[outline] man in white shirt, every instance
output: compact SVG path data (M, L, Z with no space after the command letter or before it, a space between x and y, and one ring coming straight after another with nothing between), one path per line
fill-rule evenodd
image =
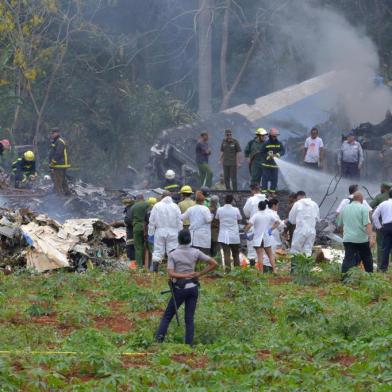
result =
M309 167L313 169L317 169L321 168L324 154L324 146L323 141L318 135L318 129L314 127L310 132L310 136L306 139L304 147L304 164Z
M312 250L316 235L316 224L319 219L319 207L314 201L309 198L307 198L305 192L299 191L297 194L297 200L290 211L288 221L292 224L296 225L293 236L291 247L291 254L304 253L308 256L311 256Z
M388 268L389 262L389 256L391 252L392 248L392 189L389 192L389 199L383 202L378 206L374 212L372 217L374 226L379 230L382 229L382 250L381 263L379 268L381 272L386 272Z
M154 205L151 211L148 228L148 234L150 237L154 236L154 248L152 256L153 266L152 264L153 271L157 272L159 266L165 255L178 246L178 232L182 229L183 225L181 219L181 212L177 204L174 203L171 197L171 193L165 190L162 200Z
M259 211L258 206L260 201L266 201L266 195L261 193L259 184L252 184L250 188L252 196L248 198L244 206L243 210L245 217L249 220L253 215ZM253 266L255 265L255 261L257 256L255 248L253 246L253 240L247 240L247 256L249 260L250 265Z
M353 184L349 186L349 196L341 201L336 211L337 216L340 214L344 207L345 207L351 203L352 202L354 193L358 191L358 184ZM368 209L369 213L373 210L372 209L365 199L362 204Z

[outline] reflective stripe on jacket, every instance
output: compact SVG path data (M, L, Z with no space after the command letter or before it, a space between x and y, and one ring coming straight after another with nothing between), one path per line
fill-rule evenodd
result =
M67 168L71 167L71 166L68 161L68 157L66 145L63 139L62 138L58 138L52 142L49 157L49 163L51 168Z

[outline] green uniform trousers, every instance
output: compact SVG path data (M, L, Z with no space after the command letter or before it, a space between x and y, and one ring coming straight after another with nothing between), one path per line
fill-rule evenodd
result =
M250 166L251 178L251 184L255 184L260 185L261 180L262 176L262 166L261 162L257 161L253 161Z
M133 235L135 251L135 259L139 267L143 267L144 265L144 254L145 246L144 229L142 225L135 225L133 231Z
M202 164L198 164L199 174L200 186L205 186L209 188L211 188L212 184L213 173L212 172L208 164L209 163L200 163Z

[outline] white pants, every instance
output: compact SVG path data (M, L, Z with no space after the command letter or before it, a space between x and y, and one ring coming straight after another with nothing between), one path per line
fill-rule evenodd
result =
M160 263L167 254L172 250L176 249L178 246L178 232L174 230L164 229L157 229L154 234L154 247L152 255L152 261Z
M300 253L304 253L308 256L311 256L314 243L316 235L315 231L304 231L295 229L293 236L291 247L291 253L294 254Z

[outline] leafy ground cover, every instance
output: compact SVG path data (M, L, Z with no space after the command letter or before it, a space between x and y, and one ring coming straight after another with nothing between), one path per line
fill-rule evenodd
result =
M183 346L183 324L179 327L172 322L166 343L158 346L154 341L154 333L168 298L159 292L166 289L166 276L136 272L105 273L95 270L83 274L57 273L46 276L36 276L23 273L0 277L0 391L142 391L146 390L239 391L267 390L274 391L392 391L392 275L367 275L358 270L354 271L346 284L341 284L338 266L325 265L319 273L306 272L306 285L293 281L289 275L267 276L252 270L237 270L225 276L208 277L203 281L196 318L195 348Z

